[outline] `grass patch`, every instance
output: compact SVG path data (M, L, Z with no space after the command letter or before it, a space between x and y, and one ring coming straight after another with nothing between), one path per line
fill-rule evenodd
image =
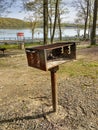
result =
M18 48L18 44L2 44L1 43L0 48L13 49L17 49Z
M35 42L33 43L25 43L25 47L27 47L38 46L43 45L43 42Z
M81 75L86 76L92 76L90 77L94 78L98 77L98 61L85 61L81 59L82 60L80 60L73 62L69 62L65 64L61 65L59 72L59 74L62 74L60 73L65 74L69 76L77 76Z
M60 65L60 69L59 69L58 73L61 77L61 75L64 76L64 75L67 76L77 76L81 75L85 76L89 76L93 78L98 78L98 61L91 61L84 59L78 59L78 60L65 63L65 64ZM8 52L9 56L12 56L10 55L14 56L14 58L4 57L1 59L0 60L0 67L10 67L10 66L12 67L13 65L13 68L21 67L21 62L23 65L23 61L26 62L26 60L24 56L18 56L17 58L17 53L18 55L23 53L24 55L24 50L17 50L15 51L14 49ZM40 44L38 43L26 43L25 46L26 47L36 46ZM7 46L11 48L14 46L18 47L17 46L17 44L14 45L14 44L10 45L3 45L7 47ZM41 42L40 46L42 44Z
M0 48L13 49L18 49L19 47L19 43L7 44L9 43L3 43L5 44L0 44ZM38 46L36 45L40 46L38 45L43 45L43 43L41 42L36 42L34 43L25 43L24 46L27 47Z

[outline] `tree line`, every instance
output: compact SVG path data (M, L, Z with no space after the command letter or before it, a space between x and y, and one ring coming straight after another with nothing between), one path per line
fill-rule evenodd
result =
M0 28L3 29L13 29L26 28L31 28L31 23L28 21L15 18L10 18L0 17ZM42 24L40 20L39 22L38 20L37 27L42 27Z
M0 29L13 29L26 28L31 28L31 22L30 21L22 20L15 18L9 18L1 17L0 20ZM62 23L61 26L64 27L77 27L77 24L73 23ZM39 20L36 27L38 27L42 28L43 26L42 22L40 21ZM83 25L79 25L81 29L82 27L83 29ZM49 24L48 26L50 26ZM32 22L33 24L33 21ZM58 25L57 26L58 28Z
M32 31L32 38L33 38L36 25L37 27L38 25L38 21L42 21L43 25L44 35L44 44L47 44L48 42L48 32L50 33L51 44L52 42L53 44L55 32L57 26L59 29L59 36L60 42L62 39L62 27L61 29L62 22L64 19L63 17L67 15L65 14L69 12L69 11L67 7L66 1L62 0L41 0L43 1L38 0L34 0L28 1L29 0L24 0L23 3L23 7L28 13L26 17L24 18L30 22L30 24ZM71 6L73 6L77 11L77 17L75 20L76 23L78 28L79 28L81 23L84 24L84 33L83 37L85 41L86 38L87 32L88 29L88 36L91 41L91 44L96 44L96 26L97 20L98 4L98 0L74 0ZM4 3L8 0L1 0L0 3L0 11L5 10L6 10L6 7ZM7 2L11 4L8 4L9 7L13 5L16 1L17 0L9 0L9 1L10 2ZM49 30L51 31L49 32L48 30ZM78 33L79 35L79 32Z
M44 43L47 44L48 42L48 30L50 30L51 43L53 43L55 32L57 25L59 28L59 36L60 42L62 39L62 27L61 29L62 21L62 16L67 13L68 13L67 7L65 1L61 0L44 0L40 2L39 0L34 0L30 2L27 2L26 0L25 6L27 10L31 10L34 14L38 14L34 17L36 18L34 19L43 18L44 32ZM91 44L94 45L96 44L96 30L97 20L98 4L98 0L76 0L72 2L72 6L77 9L77 17L75 21L76 21L78 29L80 24L84 24L84 33L83 37L85 41L87 35L90 40L91 40ZM32 26L34 33L34 27L36 26ZM88 29L88 33L87 31ZM36 8L37 7L39 8Z
M74 6L77 10L77 16L76 23L81 23L83 20L84 26L84 35L83 37L85 40L87 32L88 29L88 37L91 41L92 46L94 44L96 44L96 33L97 19L98 15L97 17L98 7L98 0L75 0L75 2L73 2L73 8Z
M16 29L21 28L25 28L30 27L30 24L29 23L19 19L11 18L0 18L0 28L3 29L8 29L6 28L11 29L15 28L13 29L18 28Z

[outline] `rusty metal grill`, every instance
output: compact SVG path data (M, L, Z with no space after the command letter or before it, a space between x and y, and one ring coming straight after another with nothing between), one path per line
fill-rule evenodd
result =
M26 51L28 63L29 66L41 69L41 70L45 70L45 71L50 69L60 64L64 63L69 60L75 59L76 57L76 46L74 42L63 42L61 43L56 43L47 45L34 47L30 48L26 48Z
M57 92L56 77L56 73L59 68L59 65L63 63L64 63L69 60L76 59L76 46L75 42L65 42L61 43L58 43L47 45L34 47L30 48L26 48L26 51L28 63L29 66L37 68L45 71L49 70L51 75L51 81L52 97L53 111L56 112L57 110L57 106L58 102L57 97Z

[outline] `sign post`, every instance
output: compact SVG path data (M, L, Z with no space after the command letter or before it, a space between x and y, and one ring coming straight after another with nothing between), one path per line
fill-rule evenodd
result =
M19 43L19 49L24 49L24 40L23 42L24 38L24 33L22 32L18 32L17 35L17 39Z

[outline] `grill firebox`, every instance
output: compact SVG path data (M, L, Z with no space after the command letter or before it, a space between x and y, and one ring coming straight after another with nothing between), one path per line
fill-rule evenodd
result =
M76 58L76 46L74 42L65 42L61 43L57 43L41 46L34 47L30 48L26 48L26 51L28 63L29 66L33 67L46 71L52 68L68 61Z

